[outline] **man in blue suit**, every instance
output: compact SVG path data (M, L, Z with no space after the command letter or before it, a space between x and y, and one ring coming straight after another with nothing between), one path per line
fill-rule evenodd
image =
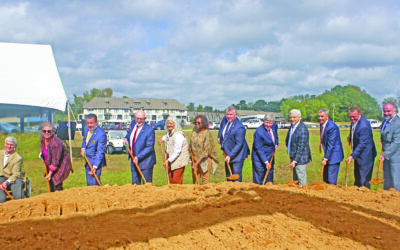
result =
M329 110L325 109L320 109L318 113L318 118L320 125L320 145L319 149L321 153L321 147L323 147L324 153L324 157L321 164L324 166L323 179L327 184L331 184L336 185L339 171L340 163L344 157L343 149L340 136L340 132L339 128L333 121L329 119Z
M85 154L93 169L93 171L91 171L87 163L85 163L85 169L87 184L89 186L98 185L95 178L93 174L95 173L99 180L101 176L102 167L106 165L105 154L107 142L107 138L106 134L102 128L97 125L97 116L94 114L88 114L86 117L86 125L84 129L84 135L81 150L81 155L84 156Z
M307 175L306 168L308 163L312 160L311 155L309 144L309 134L308 130L306 126L301 120L301 113L299 109L294 109L289 112L290 116L291 127L286 137L287 155L288 153L291 161L289 166L293 169L293 179L297 181L300 186L307 185Z
M228 160L233 174L238 174L240 178L236 181L242 182L242 172L243 164L245 159L249 154L249 148L246 140L245 139L246 130L242 123L238 120L236 111L234 107L231 106L226 109L226 116L222 120L218 134L218 142L221 144L221 148L226 155L225 161L225 165L226 177L230 175L228 167L226 163Z
M273 182L274 162L276 161L273 159L270 165L270 161L278 147L278 138L277 127L274 121L274 116L270 114L266 114L263 119L263 124L259 127L257 129L254 134L254 138L251 157L252 161L253 169L253 182L262 185L268 168L270 170L267 178L266 183Z
M138 165L146 181L150 183L152 182L153 169L156 162L156 157L154 148L155 140L155 133L152 127L145 122L146 118L144 110L138 110L135 115L135 119L131 123L130 129L125 138L124 144L128 143L134 157L131 161L131 166L132 184L141 185L142 178L134 163Z
M349 134L348 140L351 144L353 153L345 160L350 164L354 158L354 176L355 180L354 185L359 187L364 186L370 189L370 181L372 177L373 168L374 164L374 160L377 154L375 144L373 138L372 129L369 121L363 116L362 116L360 108L357 106L352 106L349 110L349 115L351 123L350 136Z
M395 105L391 103L384 104L383 111L384 119L382 123L381 130L381 139L383 150L380 160L383 161L384 184L383 185L385 190L392 188L394 188L400 192L400 119L397 115L397 109Z

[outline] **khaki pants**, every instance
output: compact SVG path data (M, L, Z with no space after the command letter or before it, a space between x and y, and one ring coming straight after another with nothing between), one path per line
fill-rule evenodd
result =
M196 179L197 181L200 177L202 181L202 185L207 184L210 182L210 175L212 163L212 159L210 158L205 158L207 159L203 159L199 165L198 165L196 170L192 169L192 174L193 184L196 184ZM202 164L207 164L208 169L207 172L204 173L201 167ZM196 175L196 171L197 173L197 178Z

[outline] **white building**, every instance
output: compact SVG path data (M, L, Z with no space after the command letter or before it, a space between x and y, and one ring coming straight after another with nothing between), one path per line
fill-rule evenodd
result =
M96 97L83 105L83 114L80 115L80 119L85 118L88 114L92 113L97 115L99 123L106 121L117 120L127 123L134 119L134 116L137 110L145 110L147 120L148 122L164 120L170 116L177 119L179 121L183 120L187 122L187 107L174 99L141 98L108 98Z

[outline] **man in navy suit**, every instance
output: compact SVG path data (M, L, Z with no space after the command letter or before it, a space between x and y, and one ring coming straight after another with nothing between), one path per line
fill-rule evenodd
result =
M294 109L290 111L290 117L291 127L286 137L287 155L288 153L291 161L289 166L294 169L293 174L293 179L298 181L298 184L302 186L307 184L307 177L306 168L308 163L312 160L311 155L309 144L309 133L307 128L301 120L301 114L300 110Z
M383 161L384 166L383 167L384 182L383 186L385 190L392 188L394 188L400 192L400 119L397 115L397 110L396 106L392 103L388 103L384 105L383 110L384 119L382 123L381 130L381 139L383 150L380 160Z
M144 110L138 110L135 115L135 119L131 123L130 129L125 138L124 144L128 143L134 157L131 161L132 184L140 185L142 178L134 163L138 165L146 181L150 183L152 182L153 169L156 162L156 157L154 148L155 140L155 133L152 127L145 122L146 118Z
M236 181L242 182L242 172L243 164L245 159L249 154L249 148L246 140L245 139L246 130L242 123L238 120L236 111L234 107L231 106L226 109L226 116L222 120L218 134L218 141L221 145L221 148L226 155L225 162L225 166L226 176L227 178L230 174L226 163L228 160L233 174L238 174L240 178Z
M273 182L274 162L276 161L273 159L270 165L270 161L278 147L278 138L277 127L274 121L274 116L270 114L266 114L263 119L263 124L258 127L254 134L254 138L253 143L252 152L251 156L253 168L253 182L262 185L268 168L270 170L267 178L266 183Z
M85 169L87 184L89 186L98 185L95 178L93 174L95 173L100 181L101 175L102 167L106 165L105 154L107 142L107 138L106 134L102 128L97 125L97 116L94 114L88 114L86 117L86 125L84 129L84 135L81 150L81 155L84 156L85 154L92 167L93 171L91 171L87 163L85 163Z
M331 120L329 118L329 110L325 109L320 109L318 113L318 118L320 125L320 144L319 149L321 153L321 147L323 147L324 153L324 157L321 164L324 166L323 179L327 184L331 184L336 185L339 171L340 163L343 160L344 156L339 127Z
M349 110L349 115L351 123L351 127L350 134L348 140L351 144L353 153L345 160L350 164L354 158L354 176L355 180L354 185L359 187L364 186L370 189L370 181L372 177L373 167L375 158L377 154L375 144L373 138L372 129L369 121L363 116L362 116L360 108L357 106L352 106Z

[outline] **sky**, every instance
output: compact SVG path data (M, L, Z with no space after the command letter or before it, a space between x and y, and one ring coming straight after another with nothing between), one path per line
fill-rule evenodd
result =
M79 95L93 88L112 88L116 97L128 96L138 98L174 98L186 105L192 102L221 109L244 100L251 103L257 100L274 101L300 94L319 94L337 85L353 84L359 86L380 101L389 96L400 97L400 1L352 0L295 0L236 1L200 0L175 1L163 0L120 0L106 1L42 0L33 1L1 0L0 5L0 42L51 44L62 82L68 97L72 102L74 94Z

